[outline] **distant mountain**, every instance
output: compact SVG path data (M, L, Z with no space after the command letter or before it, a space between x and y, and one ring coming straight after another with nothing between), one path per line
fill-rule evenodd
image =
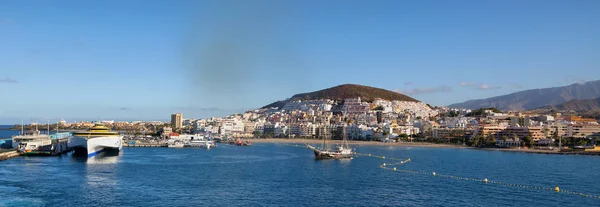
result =
M522 91L500 96L484 99L472 100L460 103L449 105L452 108L462 108L473 109L494 107L503 110L512 110L517 111L535 109L549 105L558 105L574 99L594 99L600 97L600 80L579 84L579 83L561 87L546 88L540 89L534 89Z
M587 111L600 110L600 96L599 98L593 99L589 99L579 100L577 99L571 100L559 105L550 106L546 106L543 108L548 109L562 111L564 110L569 111L571 110L576 111Z
M276 107L281 107L289 101L302 100L308 100L329 99L339 101L350 98L355 98L360 97L362 100L371 102L377 98L388 100L397 100L404 101L419 102L419 101L411 97L395 92L383 89L373 87L354 84L345 84L313 92L297 94L288 99L284 101L279 101L275 102L263 107L263 108Z

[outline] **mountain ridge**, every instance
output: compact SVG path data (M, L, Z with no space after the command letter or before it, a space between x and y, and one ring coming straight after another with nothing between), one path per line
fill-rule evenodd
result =
M564 86L526 90L499 96L492 97L484 99L477 99L449 105L448 107L455 108L462 108L473 109L494 107L503 110L521 111L526 110L531 110L550 105L558 105L574 99L594 99L600 97L600 80L578 83Z

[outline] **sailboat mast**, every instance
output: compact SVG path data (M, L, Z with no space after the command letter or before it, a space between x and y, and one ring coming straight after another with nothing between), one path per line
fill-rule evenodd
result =
M323 149L326 149L326 140L329 132L328 133L328 129L329 131L328 126L325 126L325 134L324 134L325 136L323 138Z
M47 134L50 135L50 128L49 121L47 121Z
M24 124L23 120L21 120L22 124L21 122L21 135L25 134L24 133Z
M344 148L349 148L347 138L347 124L344 124L344 131L343 140L343 144Z

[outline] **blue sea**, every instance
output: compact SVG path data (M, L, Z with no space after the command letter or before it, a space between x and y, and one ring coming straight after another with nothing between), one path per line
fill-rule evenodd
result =
M600 156L550 155L463 149L382 146L357 146L357 152L387 157L383 159L371 157L357 157L352 160L315 160L309 149L281 144L256 143L252 146L244 147L223 144L214 149L126 148L117 156L100 155L89 159L81 159L66 155L59 157L20 157L0 162L0 206L238 206L600 206L600 199L594 199L592 195L600 195L600 181L598 177ZM419 174L388 170L378 167L384 163L395 163L390 158L412 159L408 163L395 166L400 170L424 173ZM556 185L564 190L581 192L592 197L519 186L536 186L553 189ZM457 178L489 179L488 183ZM432 176L433 172L451 177ZM498 184L491 181L511 184Z
M9 138L14 135L17 135L21 132L17 130L0 130L0 139ZM13 127L13 125L0 125L0 129Z

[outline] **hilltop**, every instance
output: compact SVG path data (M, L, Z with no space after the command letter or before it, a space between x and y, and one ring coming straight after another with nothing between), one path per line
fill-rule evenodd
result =
M290 98L284 101L279 101L275 102L263 107L263 108L276 107L281 107L289 101L302 100L310 100L329 99L337 101L343 101L344 99L361 97L360 98L365 101L371 102L378 98L388 100L394 100L416 102L420 102L413 98L403 94L379 88L355 84L345 84L317 91L307 93L303 93L294 95Z
M472 100L460 103L449 105L452 108L460 108L473 109L494 107L503 110L508 110L517 111L537 109L549 105L558 105L574 99L594 99L600 97L600 80L591 81L580 84L580 83L559 87L526 90L505 95L493 97L485 99Z

